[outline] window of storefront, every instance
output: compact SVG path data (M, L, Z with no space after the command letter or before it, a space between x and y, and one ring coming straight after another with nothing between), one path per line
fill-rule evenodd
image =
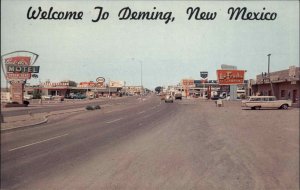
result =
M293 96L292 100L294 104L298 99L296 98L298 97L297 94L297 90L293 90Z
M288 91L288 99L292 98L291 97L291 93L292 92Z
M285 97L285 90L281 90L281 94L280 92L281 95L280 95L282 98Z
M268 92L268 96L271 96L272 95L272 91L270 89Z

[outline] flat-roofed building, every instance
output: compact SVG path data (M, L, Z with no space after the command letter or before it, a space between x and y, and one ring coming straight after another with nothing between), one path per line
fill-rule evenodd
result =
M251 95L272 95L276 96L277 99L291 99L293 103L293 106L300 107L299 105L300 87L300 67L292 66L288 69L274 72L272 72L268 75L267 73L263 73L259 75L256 76L256 80L252 82L251 87Z

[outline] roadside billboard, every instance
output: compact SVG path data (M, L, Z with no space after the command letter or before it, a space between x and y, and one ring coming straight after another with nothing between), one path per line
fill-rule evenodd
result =
M6 103L11 101L11 96L10 92L1 92L1 104L2 102Z
M99 88L105 88L106 87L105 82L105 78L103 77L97 77L96 80L96 86Z
M201 71L200 74L201 79L201 83L203 83L203 84L207 82L208 78L208 72L206 71Z
M230 85L243 84L244 82L244 78L245 70L217 70L217 76L219 84L220 85Z
M15 51L1 56L1 63L2 69L7 80L11 85L10 89L11 93L12 102L18 102L19 104L23 104L24 84L25 84L27 79L30 79L33 74L37 79L38 75L35 73L39 73L39 66L33 66L36 61L38 57L38 55L32 52L28 51Z
M7 79L8 80L19 80L23 81L31 78L31 73L39 73L39 66L33 66L36 61L38 57L38 55L32 52L26 51L14 51L16 52L9 53L1 56L1 60L2 68Z
M183 85L181 86L195 87L195 84L193 79L182 79L181 83Z
M200 77L203 79L207 79L208 77L208 72L206 71L201 71L200 73Z
M45 87L64 87L69 86L69 82L54 82L56 83L50 82L45 82L41 84Z
M109 84L110 87L115 87L119 88L124 87L125 84L124 81L110 81Z
M92 81L88 81L90 82L80 82L78 86L76 87L96 87L97 83Z

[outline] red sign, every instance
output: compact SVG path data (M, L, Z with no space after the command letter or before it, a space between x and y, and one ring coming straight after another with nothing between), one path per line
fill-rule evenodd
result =
M5 64L8 65L30 65L30 63L31 57L23 56L17 56L15 57L10 57L5 59ZM24 80L32 78L30 73L19 73L7 71L6 76L7 79L22 79Z
M39 67L37 67L31 66L34 64L38 57L38 55L32 52L26 51L16 51L3 55L1 55L1 65L7 80L11 82L11 87L12 101L14 102L18 102L19 104L23 104L23 95L24 85L26 81L26 80L31 78L31 73L38 73L39 71Z
M245 70L217 70L217 76L219 84L220 85L228 85L243 84L244 82L244 78Z
M11 86L12 101L14 102L18 102L19 104L23 104L23 91L24 87L23 83L12 83Z
M5 64L10 64L25 65L30 65L30 63L31 57L25 56L18 56L14 57L10 57L5 59Z
M79 85L79 87L95 87L96 85L96 83L94 82L80 82Z
M24 80L32 78L30 73L39 73L39 66L31 66L34 64L38 57L38 55L32 52L26 51L16 51L1 56L1 62L2 68L4 71L5 75L8 80Z
M23 80L27 79L30 79L31 78L31 74L29 73L7 73L6 75L7 79L25 79Z
M182 81L182 85L185 86L194 86L195 84L194 85L194 80L190 79L183 79Z

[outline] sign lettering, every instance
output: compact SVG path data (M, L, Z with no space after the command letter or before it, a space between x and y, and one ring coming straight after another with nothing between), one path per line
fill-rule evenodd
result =
M220 85L226 85L243 84L244 82L244 77L245 71L243 70L217 70L217 75L218 81Z

